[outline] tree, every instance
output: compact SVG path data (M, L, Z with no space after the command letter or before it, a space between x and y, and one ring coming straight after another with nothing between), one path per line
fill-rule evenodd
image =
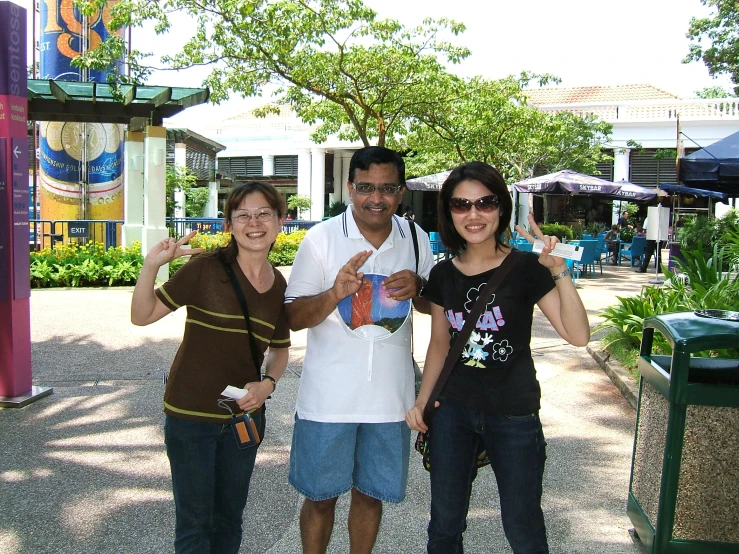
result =
M449 78L445 85L459 91L458 100L444 109L422 114L412 125L408 137L398 145L411 151L407 161L409 174L425 174L438 172L469 160L480 160L494 165L509 183L532 176L536 166L545 166L550 172L565 168L590 173L594 172L596 163L607 158L601 149L610 137L611 125L597 120L592 114L583 117L567 112L547 113L527 104L526 89L531 83L544 84L557 79L549 75L524 75L491 81L478 77L470 79Z
M310 196L298 195L293 195L288 198L287 203L287 208L297 210L298 218L300 218L302 212L309 210L311 207L312 202Z
M160 3L149 0L121 0L112 10L111 29L138 25L147 20L156 20L156 33L169 31L168 12L181 11L199 19L198 31L177 55L162 58L167 66L179 69L199 65L212 65L212 71L205 81L214 102L220 102L234 92L246 96L258 95L268 83L280 84L278 103L287 103L304 122L318 125L312 138L321 143L330 133L347 140L360 140L367 146L373 139L381 146L392 133L404 133L407 120L418 110L440 109L450 99L440 94L436 83L448 73L437 55L446 62L455 63L470 55L467 48L455 46L438 38L443 34L458 35L465 27L450 20L427 20L420 26L410 29L393 20L377 20L376 13L357 0L170 0ZM83 67L112 69L116 79L114 60L127 53L122 38L112 33L105 44L74 62ZM141 63L144 54L135 51L128 59L134 81L143 82L152 70ZM99 7L106 0L88 0L85 10Z
M166 216L171 218L174 217L175 210L181 207L175 200L175 191L180 189L185 193L186 199L188 193L197 183L197 179L186 167L172 166L167 166L166 171L165 193L166 197ZM186 203L186 210L190 213L187 209L187 200Z
M719 86L714 86L710 87L707 87L701 90L695 92L696 97L702 99L710 99L725 98L736 97L736 94L723 88Z
M210 190L206 187L192 187L186 193L186 214L191 217L202 217L204 214L205 208L208 203L210 195Z
M692 17L687 35L691 42L688 55L683 59L683 63L702 60L708 68L710 75L715 76L723 74L728 74L735 85L735 93L739 94L739 4L734 0L700 0L703 5L715 9L710 17L698 18Z

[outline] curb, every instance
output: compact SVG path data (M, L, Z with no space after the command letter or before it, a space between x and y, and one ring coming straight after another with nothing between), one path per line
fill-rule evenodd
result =
M610 356L608 353L595 349L588 345L586 349L600 367L609 377L613 383L620 391L635 411L637 409L638 401L638 393L639 385L629 370L616 361L609 361Z

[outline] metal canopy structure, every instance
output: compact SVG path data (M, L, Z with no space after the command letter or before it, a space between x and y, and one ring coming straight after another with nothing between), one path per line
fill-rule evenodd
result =
M28 119L39 121L65 121L95 123L109 123L128 124L133 118L146 118L150 125L161 126L164 118L171 117L189 107L207 102L210 94L208 89L139 85L118 85L117 91L107 83L42 80L29 79L27 83L28 97Z

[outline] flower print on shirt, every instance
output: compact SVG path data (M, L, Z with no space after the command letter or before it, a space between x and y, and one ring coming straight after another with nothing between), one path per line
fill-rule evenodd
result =
M468 313L471 311L480 294L481 290L488 284L484 282L474 289L474 287L469 289L467 295L467 300L464 305L464 310ZM488 311L492 308L493 303L495 299L495 294L492 294L483 312Z
M493 306L496 295L492 295L476 325L476 330L472 332L460 358L464 364L472 367L485 368L484 361L488 359L499 362L505 362L512 353L513 348L507 339L493 345L495 333L506 323L499 307ZM445 314L453 329L452 337L454 340L464 326L463 312L455 312L451 310L446 310ZM467 293L467 299L464 305L464 309L468 316L482 289L487 284L483 282L480 286L470 288Z
M507 339L505 339L500 342L493 345L493 355L492 359L501 362L505 362L512 353L513 352L513 348L509 343Z

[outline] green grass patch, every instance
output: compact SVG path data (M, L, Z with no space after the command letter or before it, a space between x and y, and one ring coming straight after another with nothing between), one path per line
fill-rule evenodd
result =
M616 331L612 331L603 336L600 341L600 349L609 354L610 358L630 370L634 378L639 376L637 368L639 350L634 348L631 342L626 339L622 334Z

